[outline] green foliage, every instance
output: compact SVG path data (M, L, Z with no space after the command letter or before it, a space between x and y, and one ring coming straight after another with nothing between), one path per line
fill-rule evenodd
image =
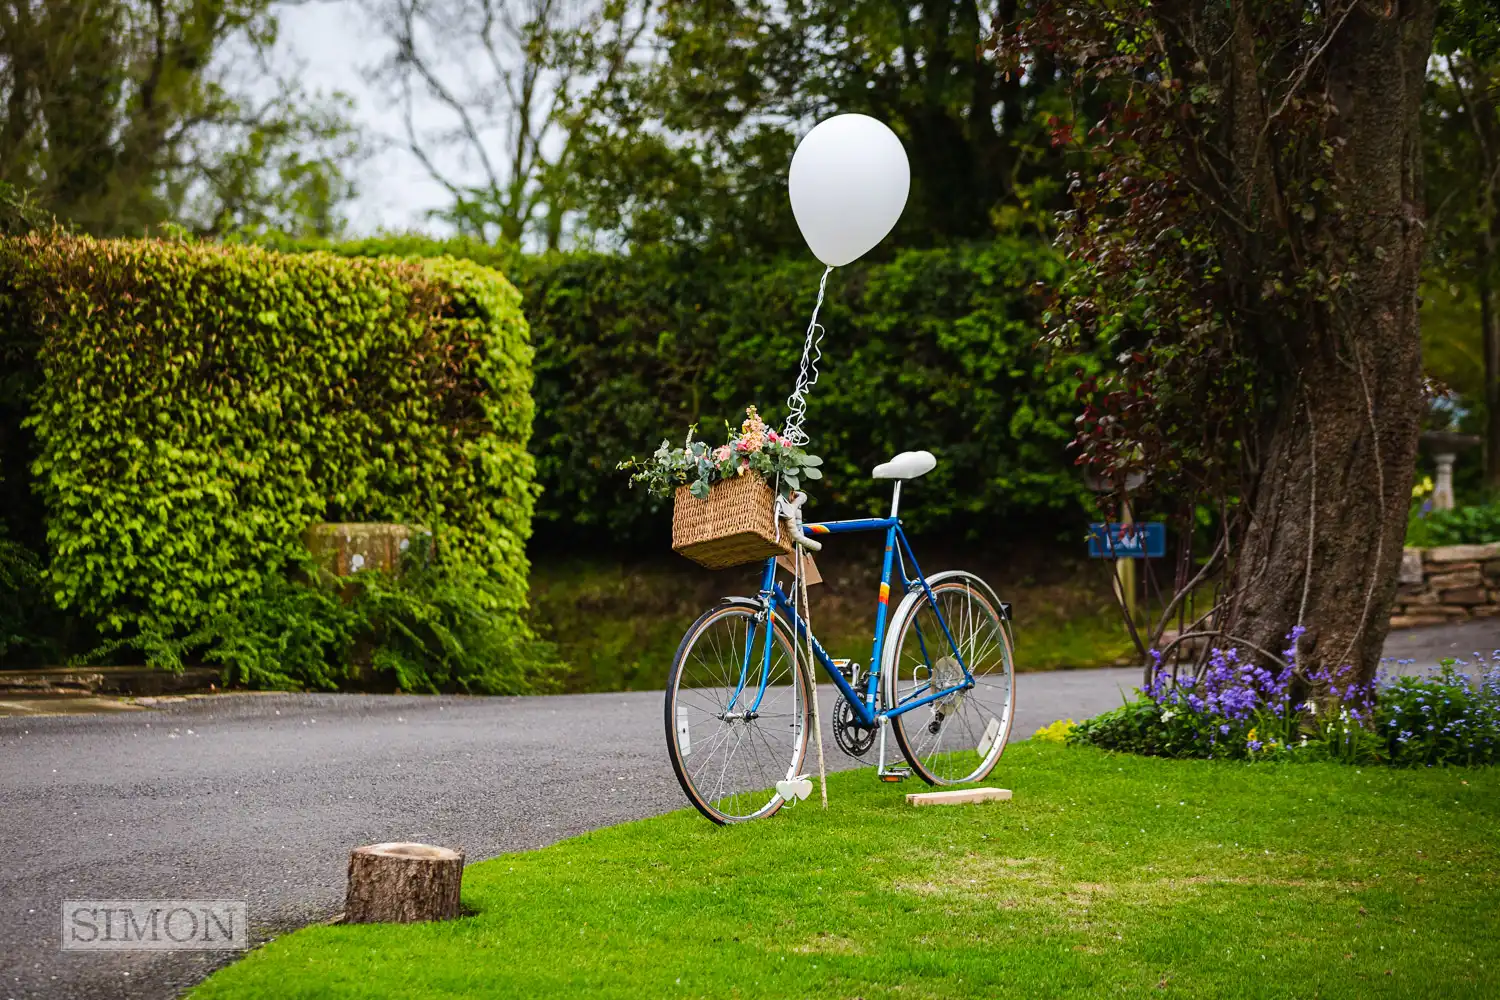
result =
M974 531L999 518L1032 511L1076 511L1081 491L1066 454L1075 368L1052 367L1048 352L1035 346L1039 305L1030 293L1035 284L1056 282L1063 264L1052 252L1024 239L1005 239L972 247L902 252L892 263L849 267L835 272L821 318L826 328L820 380L810 393L806 427L814 448L826 461L816 501L828 514L878 513L888 502L889 488L870 480L869 470L899 451L926 448L938 456L938 468L919 482L904 516L915 530L943 527ZM538 516L548 522L601 530L617 538L657 538L662 533L661 501L607 474L615 458L666 438L678 441L683 426L712 426L791 390L817 288L817 267L806 260L738 264L692 253L645 249L626 257L589 254L548 257L528 269L521 283L538 344L535 453L545 491ZM777 427L786 410L766 405L766 420Z
M185 635L169 635L149 626L129 638L103 643L85 659L99 659L125 647L138 650L153 664L177 671L193 661L219 665L225 685L288 690L350 687L417 692L459 691L478 694L534 694L554 689L561 668L552 645L539 641L516 615L504 584L471 562L432 559L430 547L418 545L404 558L400 573L361 572L347 579L333 579L304 557L293 572L265 576L260 587Z
M527 260L514 245L503 243L493 244L471 236L458 236L440 239L418 232L392 233L347 240L290 236L284 233L246 230L229 235L230 242L244 242L287 253L303 253L318 251L349 258L410 257L428 258L446 256L473 262L511 276L519 274Z
M976 532L997 518L1051 511L1075 515L1084 494L1066 452L1078 373L1098 370L1099 358L1087 350L1059 365L1037 342L1042 287L1056 285L1065 268L1060 255L1030 239L1005 237L986 243L901 253L887 264L858 263L835 271L821 317L826 330L820 380L810 394L806 430L826 462L816 504L837 515L876 514L889 503L889 487L872 482L869 470L901 450L928 449L940 459L936 470L920 480L903 515L912 530L945 528ZM807 258L750 262L689 250L646 246L627 256L596 253L553 254L525 258L469 240L435 241L409 235L338 244L276 239L283 250L322 249L354 256L395 252L511 259L536 344L536 427L532 442L542 494L536 515L541 522L616 540L658 540L664 532L664 503L612 472L618 460L664 439L679 440L684 427L736 420L748 404L770 404L792 388L817 290L818 266ZM765 419L775 427L786 414L780 405L765 405Z
M47 596L44 567L40 558L28 548L0 535L0 664L11 662L25 656L45 660L54 658L57 648L50 638L58 629L56 612Z
M1446 510L1437 510L1424 513L1420 508L1414 509L1409 519L1406 540L1407 545L1421 548L1462 544L1479 544L1500 541L1500 501L1483 504L1462 506Z
M1423 281L1421 322L1423 365L1425 371L1458 394L1466 406L1482 406L1484 398L1484 369L1482 347L1481 307L1476 289L1471 284L1451 278L1436 269L1428 269Z
M473 563L427 560L415 545L400 574L361 573L352 578L355 592L350 606L359 623L358 629L373 650L370 663L377 676L388 678L401 690L431 692L456 690L476 694L533 694L553 689L562 666L550 644L539 641L516 620L512 594L491 575Z
M1068 104L1060 86L1059 61L1047 56L1030 61L1024 72L1012 72L985 51L1013 34L1025 6L960 3L897 4L876 0L821 0L815 3L703 3L696 0L664 0L652 13L659 58L632 60L609 78L571 126L570 191L587 231L606 233L636 247L653 243L685 243L759 255L803 249L785 190L785 172L798 138L814 121L839 113L867 113L889 124L902 141L911 165L911 193L891 245L919 246L1048 228L1050 210L1061 206L1064 151L1054 147L1046 133L1048 113L1063 113Z
M266 689L334 688L350 677L350 659L362 621L354 609L330 586L300 584L286 571L262 576L257 589L239 596L228 609L213 614L183 634L169 633L150 621L128 636L104 642L77 660L101 660L123 650L136 650L151 665L176 672L196 662L221 666L224 684Z
M526 608L525 546L534 501L533 463L525 448L531 428L530 347L517 292L501 275L473 263L437 258L418 262L355 260L177 243L30 237L0 241L0 331L10 340L37 345L28 424L35 436L34 487L46 504L49 588L59 606L99 618L109 632L183 640L226 615L243 613L302 553L301 533L311 522L352 520L445 525L452 530L444 558L483 567L494 583L493 608L515 620ZM243 677L272 676L274 669L236 661ZM331 634L306 640L310 647L337 641Z
M0 179L0 236L17 236L41 229L51 228L56 222L36 201L30 192L17 189L12 185Z
M1477 677L1459 671L1457 661L1446 659L1436 677L1394 677L1380 687L1374 734L1381 744L1378 753L1397 766L1474 765L1500 763L1500 658L1482 658L1475 666L1482 668Z
M346 101L309 95L291 74L283 75L277 54L277 3L267 0L97 0L83 4L0 1L0 106L5 109L0 138L0 180L32 190L42 205L66 221L95 234L138 234L173 219L198 232L219 232L238 225L266 225L328 234L339 228L338 207L352 193L342 168L355 154L355 134L345 121Z

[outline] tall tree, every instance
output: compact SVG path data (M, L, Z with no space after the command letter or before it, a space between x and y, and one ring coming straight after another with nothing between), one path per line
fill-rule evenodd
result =
M1424 105L1425 163L1434 258L1445 275L1458 278L1474 289L1479 305L1483 405L1485 414L1485 484L1500 490L1500 12L1493 0L1449 0L1440 10L1436 35L1436 58Z
M1085 385L1078 443L1082 460L1119 484L1138 471L1182 505L1185 529L1200 504L1216 512L1225 530L1204 574L1225 566L1219 596L1184 626L1219 645L1239 645L1263 659L1276 658L1298 626L1303 667L1351 665L1362 680L1373 676L1386 633L1401 553L1423 401L1416 297L1424 250L1420 111L1437 1L1285 0L1156 0L1087 0L1075 4L1043 0L1021 38L1005 44L1006 63L1019 71L1041 54L1067 63L1079 91L1111 102L1105 115L1059 122L1058 141L1085 149L1095 161L1074 179L1075 202L1064 222L1064 242L1078 266L1059 303L1054 333L1062 340L1108 338L1121 363L1108 377ZM1178 581L1186 590L1201 570L1185 562Z
M559 245L578 189L573 179L577 146L571 122L591 117L618 77L627 70L648 27L651 0L364 0L382 29L388 49L370 77L385 87L402 112L405 145L453 200L440 214L467 235L518 243L528 238L551 249Z
M1044 225L1051 199L1059 192L1057 158L1041 128L1049 113L1063 109L1055 69L1042 57L1024 74L1009 74L982 51L988 37L1012 29L1021 9L1016 0L986 6L967 0L926 0L911 5L870 0L660 0L650 59L639 61L617 81L618 98L597 103L597 115L578 123L590 152L578 164L587 181L584 207L594 227L636 243L675 238L698 242L717 238L742 249L778 249L799 244L783 186L795 140L821 118L837 112L864 112L887 122L902 138L912 165L912 194L901 224L901 238L918 243L979 237L999 226Z
M135 231L165 221L183 222L206 234L245 224L326 231L336 225L336 208L349 192L339 166L351 153L351 134L335 107L312 105L293 83L265 90L277 25L271 0L0 0L0 180L31 191L54 214L87 230L107 234Z

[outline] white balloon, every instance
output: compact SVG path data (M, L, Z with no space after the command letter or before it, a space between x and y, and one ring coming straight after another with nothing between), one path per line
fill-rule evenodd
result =
M884 123L863 114L841 114L819 123L798 145L791 164L788 183L790 199L797 224L813 253L828 266L843 266L871 250L891 231L902 213L910 188L910 167L900 140Z

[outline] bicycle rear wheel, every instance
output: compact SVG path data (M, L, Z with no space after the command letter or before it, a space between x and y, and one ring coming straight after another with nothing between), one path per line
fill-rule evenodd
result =
M665 728L670 758L677 777L690 802L705 816L719 825L772 816L784 803L774 786L776 782L798 776L809 736L805 681L793 667L790 640L778 621L772 633L769 663L765 662L766 623L757 621L760 605L747 601L720 606L705 613L688 629L676 653L669 677L665 703ZM763 672L767 673L763 695L760 686Z
M901 605L888 633L883 682L888 707L913 702L962 683L966 665L975 681L974 687L952 693L891 718L892 733L914 772L930 784L951 785L982 780L990 773L1003 751L1012 723L1014 704L1014 673L1011 634L989 587L979 577L963 572L940 573L929 582L934 599L917 590ZM963 662L953 655L956 644Z

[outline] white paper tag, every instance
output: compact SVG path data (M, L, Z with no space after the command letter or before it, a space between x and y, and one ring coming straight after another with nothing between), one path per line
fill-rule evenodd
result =
M983 734L978 746L977 751L981 759L986 759L1000 732L1001 725L999 719L992 717Z
M689 756L691 749L690 727L686 707L678 707L677 712L677 739L680 752L683 757Z

